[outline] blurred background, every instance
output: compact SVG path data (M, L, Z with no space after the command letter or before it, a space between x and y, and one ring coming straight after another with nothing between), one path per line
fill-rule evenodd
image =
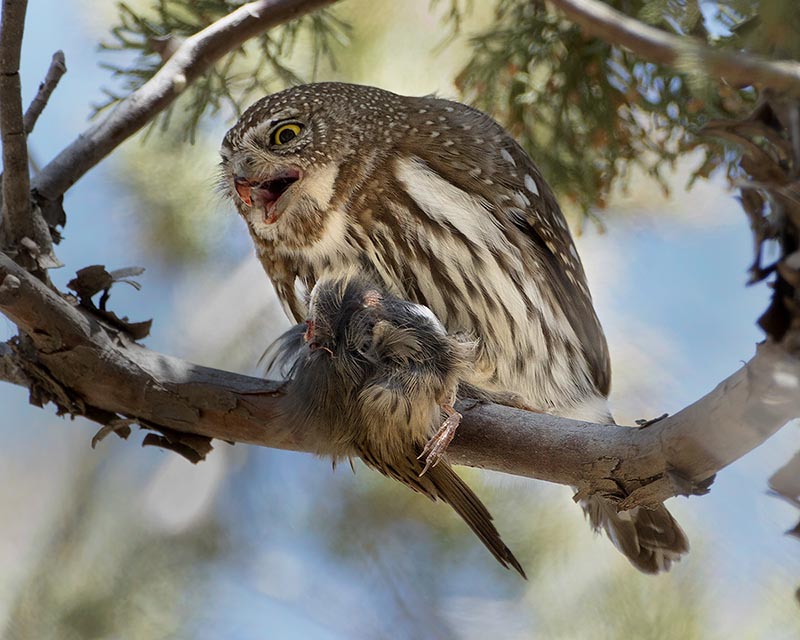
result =
M605 538L593 536L568 488L464 468L458 469L494 514L498 528L529 574L527 583L501 568L451 511L357 465L355 473L311 456L217 442L207 461L195 466L173 453L140 446L141 431L124 441L111 436L91 450L96 425L28 406L26 390L2 384L0 394L0 633L10 640L59 639L467 638L795 638L800 637L800 614L794 594L800 580L798 542L782 534L796 523L797 511L767 493L767 479L800 448L800 433L794 424L718 475L710 495L668 505L691 539L692 552L666 576L648 577L636 572ZM668 198L658 180L633 167L627 189L610 192L601 224L568 209L600 317L608 335L613 363L612 409L621 424L678 410L710 390L751 356L762 335L754 323L766 306L768 288L744 286L752 248L748 223L724 176L698 181L686 192L687 179L702 157L687 153L660 176L672 189ZM175 128L132 139L69 191L64 202L69 220L57 254L66 266L50 274L62 290L77 269L92 264L146 267L140 292L118 284L112 292L110 307L134 320L155 319L146 346L202 364L254 375L264 347L289 325L255 257L244 224L213 190L218 144L237 115L224 107L201 125L192 144ZM475 52L469 33L480 29L492 14L478 5L453 37L441 21L447 7L417 0L394 3L345 0L335 10L353 29L337 41L337 67L318 66L315 77L376 85L399 93L459 98L454 80ZM88 117L115 82L97 61L122 60L98 49L118 15L113 4L60 0L31 0L23 50L23 102L30 102L56 48L64 49L68 70L29 141L33 162L43 165L87 126ZM292 62L309 77L312 63L300 45ZM0 318L2 340L16 333L13 324Z

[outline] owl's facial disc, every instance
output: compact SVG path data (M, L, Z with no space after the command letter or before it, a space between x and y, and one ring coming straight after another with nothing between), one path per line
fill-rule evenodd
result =
M266 224L273 224L279 217L278 202L285 192L303 176L300 170L292 167L281 170L265 179L255 180L242 176L234 177L234 187L240 199L248 206L263 210Z

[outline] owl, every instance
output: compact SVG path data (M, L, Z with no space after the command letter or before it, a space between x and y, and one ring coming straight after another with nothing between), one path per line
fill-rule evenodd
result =
M429 307L450 334L470 335L478 342L474 365L465 373L464 383L496 394L513 393L535 410L593 422L612 422L607 401L611 380L608 348L568 226L552 192L531 158L495 120L472 107L436 97L406 97L373 87L339 83L317 83L291 88L256 101L227 133L221 146L220 185L246 222L258 256L289 316L300 322L307 316L306 295L324 274L341 274L355 267L394 296ZM636 509L618 514L612 503L596 495L582 504L594 529L604 528L613 542L639 570L652 573L665 570L689 548L684 533L663 505L654 510Z
M515 569L525 578L522 567L500 537L484 504L452 469L443 454L461 416L453 407L459 381L469 368L474 356L474 343L450 336L429 308L397 298L355 270L343 275L322 275L310 294L307 321L286 332L268 351L269 369L278 370L289 380L280 399L279 420L293 430L302 431L317 453L337 459L359 457L370 467L428 497L451 505L501 564Z

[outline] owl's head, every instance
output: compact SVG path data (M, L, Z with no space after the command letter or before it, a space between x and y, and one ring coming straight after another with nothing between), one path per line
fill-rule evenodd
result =
M294 87L266 97L253 104L226 135L221 148L220 185L258 235L269 234L276 223L297 225L303 221L313 223L314 217L331 205L340 171L380 137L381 143L394 132L391 122L398 117L398 96L376 88L338 83L318 83Z

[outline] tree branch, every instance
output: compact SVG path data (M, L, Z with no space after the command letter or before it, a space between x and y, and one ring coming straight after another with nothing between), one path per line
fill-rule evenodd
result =
M1 217L5 243L14 247L24 237L35 238L31 210L27 146L23 118L19 70L21 45L27 4L27 0L3 0L0 28L0 134L2 141L3 174L2 179L3 208Z
M454 462L579 487L582 495L596 492L622 499L621 508L658 503L673 495L703 492L713 474L759 445L792 418L800 414L800 360L768 342L760 346L755 358L702 399L675 415L646 428L595 425L493 405L461 406L465 416L448 453ZM30 380L49 380L60 388L37 389L38 396L55 400L62 411L81 413L89 408L105 416L132 418L157 427L229 441L308 452L314 439L303 433L291 432L278 416L282 384L198 366L146 349L106 326L38 281L6 256L0 254L0 310L30 335L36 358L18 359Z
M53 202L88 171L126 139L137 132L168 106L197 78L223 56L241 45L249 39L271 28L333 3L336 0L258 0L244 5L185 40L152 78L124 100L103 120L84 131L35 177L33 185L39 196Z
M24 128L28 135L32 132L39 117L46 106L50 97L57 86L61 78L67 70L63 51L59 50L53 54L50 65L44 80L40 85L36 95L26 111L23 118Z
M717 75L734 85L742 86L755 85L800 94L800 63L792 61L773 61L751 54L740 54L711 49L699 40L686 36L676 36L633 19L597 0L548 0L586 33L610 43L622 46L647 60L669 66L679 66L682 61L700 62L708 71L709 75Z

